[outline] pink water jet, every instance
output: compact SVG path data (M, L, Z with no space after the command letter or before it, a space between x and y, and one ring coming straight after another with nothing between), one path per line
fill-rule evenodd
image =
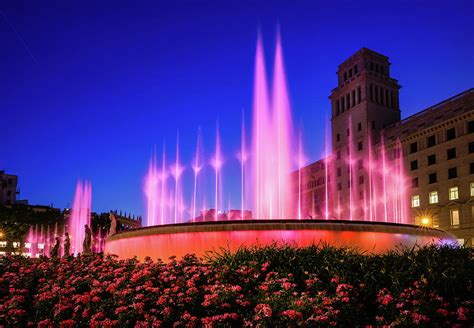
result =
M291 193L287 192L292 189L292 185L290 173L292 169L292 154L291 149L293 145L292 136L292 120L283 61L280 37L278 35L275 55L272 103L268 99L268 89L265 66L264 56L261 38L258 37L255 61L254 94L253 108L252 165L252 182L254 194L254 207L258 219L270 218L274 216L278 218L289 218L294 214Z
M389 159L386 147L383 136L373 135L368 124L364 140L360 138L362 132L360 128L356 130L349 114L347 121L348 140L342 156L331 153L327 128L326 130L324 154L321 163L324 175L318 178L317 186L324 182L324 195L316 191L307 191L308 186L315 184L302 156L304 152L301 140L298 146L293 127L290 100L287 83L280 36L277 36L271 83L267 77L263 44L259 34L256 46L253 92L251 136L247 141L243 110L242 117L240 150L237 157L240 163L240 204L234 208L240 208L240 218L248 217L243 213L251 208L254 219L268 219L315 218L408 223L407 183L402 159ZM215 153L207 161L201 152L201 129L198 133L195 155L191 163L194 181L189 183L184 193L181 186L186 176L180 177L183 170L180 162L179 135L177 139L175 164L166 163L166 154L163 146L162 169L160 175L153 156L147 175L145 192L147 199L148 225L154 225L192 221L197 218L199 205L204 203L202 211L208 210L206 200L214 206L214 220L217 220L224 207L231 213L233 197L225 206L222 196L224 186L232 185L222 176L223 155L221 151L219 129L216 128ZM207 175L200 172L208 162L213 168L214 188L206 195L199 179L204 179ZM169 173L174 177L174 188L166 185L166 165L170 165ZM348 171L343 174L346 178L344 188L337 182L342 168ZM325 201L323 210L316 204L315 198ZM187 199L183 198L183 194L192 195ZM400 148L390 143L389 147ZM310 198L313 205L308 206Z
M220 175L221 169L223 162L221 151L220 142L220 137L218 124L217 123L216 130L216 136L215 153L214 157L211 162L212 167L214 168L215 178L215 198L214 196L215 202L215 220L217 221L218 217L219 207L219 195L220 189L219 191Z
M174 223L178 223L178 219L181 219L181 217L178 217L178 213L182 213L182 209L181 188L180 177L184 170L180 163L179 144L179 131L177 134L176 150L176 154L175 163L172 169L172 175L175 181L174 198Z
M76 187L72 210L71 211L68 222L68 230L71 240L71 254L75 254L82 253L85 234L84 226L87 225L91 226L91 184L87 181L83 182L78 180Z
M163 221L159 222L159 212L158 214L159 206L159 189L159 184L160 182L159 175L156 163L156 157L154 153L150 162L149 167L145 182L145 192L147 199L147 225L152 226L152 225L163 224Z
M202 168L201 160L202 137L201 132L201 128L198 129L198 134L197 138L195 155L194 159L194 163L192 166L193 171L194 175L194 184L192 200L192 213L191 217L192 219L196 218L196 213L197 193L198 175Z

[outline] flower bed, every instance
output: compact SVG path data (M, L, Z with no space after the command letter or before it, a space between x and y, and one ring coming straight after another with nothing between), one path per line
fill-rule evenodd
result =
M125 327L199 327L344 326L387 325L402 326L425 325L469 327L473 325L474 302L473 298L474 256L473 249L442 246L432 246L377 255L363 255L349 249L316 246L303 248L273 247L242 249L235 254L223 253L201 260L193 256L187 256L181 260L172 259L167 262L147 260L141 263L133 259L119 261L114 258L97 255L57 260L8 257L0 259L0 326Z

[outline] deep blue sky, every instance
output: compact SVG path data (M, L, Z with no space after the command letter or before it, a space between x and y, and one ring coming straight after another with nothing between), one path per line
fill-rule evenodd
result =
M198 125L203 129L205 154L209 157L212 151L216 120L219 119L226 162L224 169L225 198L239 181L231 182L237 165L233 155L239 147L241 109L245 108L249 119L252 94L254 52L258 27L262 30L268 66L271 72L276 26L280 24L294 120L304 131L305 150L311 160L321 157L324 141L324 122L330 110L328 95L336 85L336 66L364 45L389 56L392 63L392 74L402 84L401 95L402 116L407 116L474 86L474 1L288 1L34 1L2 0L0 4L0 123L1 129L0 168L20 176L21 198L28 198L32 204L54 204L57 208L71 204L76 180L81 177L93 181L93 210L104 211L117 208L137 214L145 213L142 188L150 154L155 145L159 151L164 138L173 155L177 128L180 132L183 162L189 165L195 145Z

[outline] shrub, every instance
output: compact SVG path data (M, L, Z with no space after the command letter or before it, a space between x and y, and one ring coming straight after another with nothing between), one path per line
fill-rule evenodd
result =
M285 326L289 327L390 325L395 326L472 326L474 309L472 280L474 273L473 249L460 247L438 246L399 250L381 255L361 254L349 248L336 248L323 245L300 248L274 245L260 248L243 248L234 253L224 251L201 260L190 254L179 260L171 257L166 263L149 259L139 263L136 259L120 260L111 256L95 255L63 259L30 259L14 256L0 257L0 326L73 327L77 326L108 327L148 327L157 326L170 327L262 327Z

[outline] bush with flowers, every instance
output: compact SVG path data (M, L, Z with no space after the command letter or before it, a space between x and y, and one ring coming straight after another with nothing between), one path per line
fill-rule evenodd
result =
M437 246L400 250L378 255L361 254L354 250L321 245L302 248L275 245L261 248L244 248L234 253L224 251L201 260L190 254L182 259L171 258L166 262L147 259L140 263L136 259L118 260L112 256L95 255L54 259L32 259L15 256L0 257L0 326L75 327L81 326L102 327L268 327L395 326L410 326L469 327L473 325L474 302L473 291L474 265L473 248Z

